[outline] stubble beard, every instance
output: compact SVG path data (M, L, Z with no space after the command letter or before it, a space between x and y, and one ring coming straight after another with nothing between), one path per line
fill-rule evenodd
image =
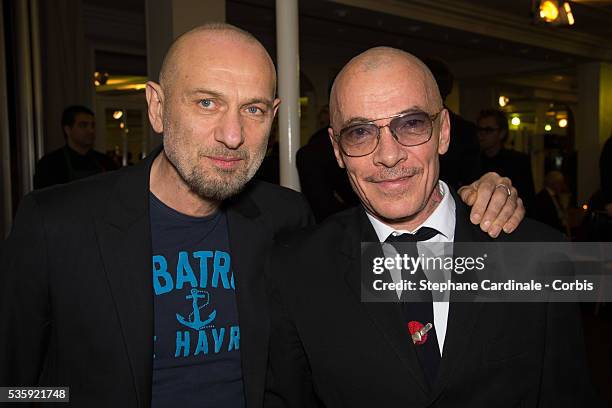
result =
M165 145L165 152L168 159L187 186L196 194L203 199L217 201L223 201L240 193L245 186L254 176L264 159L266 150L266 143L256 148L252 157L249 151L244 147L234 150L220 146L212 148L199 147L194 163L190 163L189 157L176 149L176 145L186 145L180 143ZM226 170L214 167L209 169L204 168L197 163L205 156L240 158L245 164L239 168Z

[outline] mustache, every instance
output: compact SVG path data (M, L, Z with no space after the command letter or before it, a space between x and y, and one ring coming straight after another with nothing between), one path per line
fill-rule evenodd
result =
M409 177L420 174L424 171L422 167L399 167L397 168L385 168L381 170L375 175L369 176L364 179L367 181L376 183L405 177Z
M247 160L249 157L249 153L247 149L241 147L241 148L234 150L230 149L220 146L216 147L210 148L202 148L198 149L198 157L200 158L210 156L221 158L230 159L238 159Z

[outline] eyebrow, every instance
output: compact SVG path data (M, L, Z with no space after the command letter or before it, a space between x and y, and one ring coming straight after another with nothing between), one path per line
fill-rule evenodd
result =
M254 98L250 100L249 100L242 105L245 106L243 105L260 104L264 104L268 109L272 107L273 105L273 101L269 99L263 98Z
M200 94L204 94L219 98L223 98L223 94L220 92L208 89L200 88L196 88L186 93L190 97L195 96Z
M188 97L193 97L199 95L208 95L217 98L222 99L224 98L224 94L220 92L208 89L198 88L187 93ZM273 101L267 98L255 97L241 104L243 106L254 104L264 104L267 108L271 108L273 105Z
M362 117L358 116L352 117L343 123L340 129L343 129L349 126L356 124L360 124L373 122L378 120L387 118L401 115L411 113L423 113L421 112L428 113L425 109L419 106L414 106L404 110L388 116L384 118L374 118L376 119Z

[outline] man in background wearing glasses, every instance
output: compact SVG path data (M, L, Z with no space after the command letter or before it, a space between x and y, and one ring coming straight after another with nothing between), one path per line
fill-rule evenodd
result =
M338 163L346 171L362 205L331 217L318 227L287 238L278 245L269 263L271 316L270 366L265 406L306 407L322 405L328 407L494 407L592 406L578 309L573 304L518 303L459 303L436 300L430 291L418 303L401 289L391 303L364 302L362 290L366 283L361 272L369 267L361 253L361 242L412 242L416 251L418 242L487 242L491 238L470 224L467 208L452 189L439 178L439 156L447 151L450 138L449 113L445 110L433 76L422 62L405 51L378 46L352 59L336 78L330 98L331 123L329 133ZM557 241L560 235L542 225L526 219L511 236L515 241ZM398 281L403 278L387 267L382 276ZM501 185L497 194L516 194ZM416 338L410 325L422 323ZM503 233L498 240L508 240L509 235Z
M481 156L480 160L483 171L488 172L496 172L503 174L511 179L529 214L532 218L533 203L535 199L535 190L532 173L530 157L526 154L510 149L505 148L504 144L508 138L508 121L504 112L496 109L487 109L480 112L477 120L478 126L477 130L481 151Z

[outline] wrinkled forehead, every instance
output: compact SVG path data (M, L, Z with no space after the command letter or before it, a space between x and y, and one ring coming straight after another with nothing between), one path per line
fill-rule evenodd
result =
M431 113L437 112L438 108L434 95L437 90L423 71L415 67L409 66L395 67L391 66L373 70L353 70L341 78L336 89L336 119L340 124L355 118L374 119L388 117L409 110L419 110Z
M177 53L174 73L175 79L189 81L217 81L219 86L224 86L219 81L237 85L259 86L269 94L273 93L275 88L275 74L274 67L265 50L257 43L241 40L227 36L207 37L201 36L185 42Z

